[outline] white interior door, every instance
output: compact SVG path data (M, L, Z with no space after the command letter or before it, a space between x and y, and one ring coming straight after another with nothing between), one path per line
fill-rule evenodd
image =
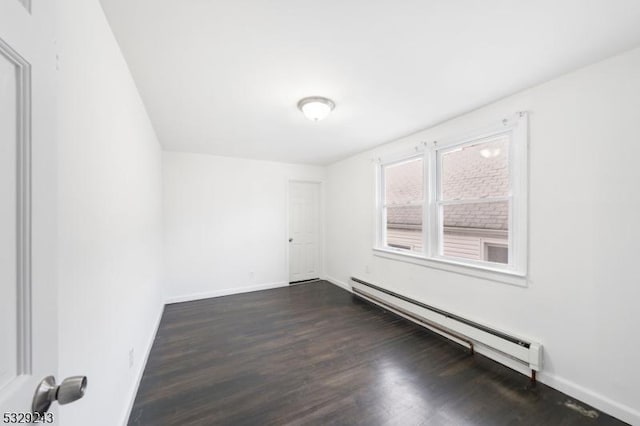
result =
M290 282L295 282L319 278L320 274L320 184L311 182L293 182L289 182L289 224Z
M56 191L55 100L55 52L53 44L54 15L51 1L35 1L33 14L30 10L30 0L1 0L0 5L0 424L28 420L23 417L5 418L5 413L30 413L33 395L38 384L45 376L57 374L57 292L55 248L56 236L56 214L55 195Z

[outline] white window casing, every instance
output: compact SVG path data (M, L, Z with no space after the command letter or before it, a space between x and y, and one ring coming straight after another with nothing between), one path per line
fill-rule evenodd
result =
M526 282L527 267L528 205L528 113L519 111L511 117L502 120L494 125L458 137L420 144L418 148L409 153L381 159L376 166L376 234L373 252L383 257L451 270L490 279L497 273L497 280L519 285ZM509 137L508 169L509 173L509 191L507 195L472 199L440 199L439 189L442 169L442 158L444 154L488 139L505 135ZM503 264L484 261L484 248L481 249L479 260L458 257L445 256L441 249L443 244L443 205L494 203L508 201L508 264ZM384 172L385 167L414 159L423 158L424 174L424 194L422 226L423 249L421 253L414 252L387 246L386 225L385 180Z

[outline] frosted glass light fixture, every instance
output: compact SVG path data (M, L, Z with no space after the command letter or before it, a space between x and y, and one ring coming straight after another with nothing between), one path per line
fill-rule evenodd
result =
M309 97L301 99L298 103L298 107L307 118L313 121L319 121L327 117L331 111L335 108L335 103L330 99L322 97Z

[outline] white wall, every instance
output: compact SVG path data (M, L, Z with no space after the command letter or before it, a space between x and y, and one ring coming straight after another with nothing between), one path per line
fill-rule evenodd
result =
M123 423L143 364L143 359L161 311L161 149L128 69L104 16L98 0L61 0L57 2L57 48L60 58L58 77L58 113L59 245L59 326L60 362L58 379L77 374L88 375L88 392L82 400L60 408L61 423L67 426L113 426ZM134 348L134 367L128 368L129 348Z
M181 301L286 285L288 281L287 256L287 179L324 179L324 168L320 167L221 157L208 155L165 152L163 156L165 277L167 301Z
M350 275L358 276L419 300L460 314L473 320L540 341L545 347L543 381L629 422L640 424L640 370L635 367L640 347L637 328L640 323L640 283L636 272L640 250L640 190L640 50L636 49L497 102L441 125L331 165L327 172L327 246L326 275L335 281L346 283ZM431 141L472 131L522 110L530 111L530 254L528 287L523 288L377 257L372 252L374 225L374 175L372 158L413 146L419 141Z

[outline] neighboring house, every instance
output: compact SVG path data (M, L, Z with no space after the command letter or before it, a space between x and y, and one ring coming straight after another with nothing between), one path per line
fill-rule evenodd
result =
M509 206L507 201L501 202L470 203L444 206L444 225L443 254L447 256L504 263L508 263L508 240ZM442 162L443 171L442 198L446 200L475 200L509 194L508 140L504 138L487 143L470 146L446 154ZM396 205L387 209L387 246L422 252L422 207L402 205L423 198L423 171L421 162L412 162L390 170L385 194L387 203Z

